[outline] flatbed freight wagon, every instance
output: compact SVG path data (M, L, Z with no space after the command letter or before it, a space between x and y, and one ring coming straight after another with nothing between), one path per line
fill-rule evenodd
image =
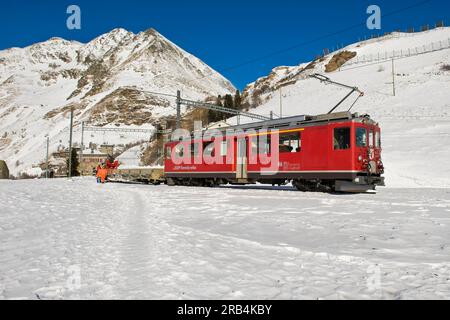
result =
M165 182L164 173L164 168L160 167L128 167L113 169L108 170L107 180L110 182L138 183L158 185Z

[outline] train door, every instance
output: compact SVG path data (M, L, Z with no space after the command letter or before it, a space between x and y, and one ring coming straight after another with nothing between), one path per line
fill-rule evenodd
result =
M372 127L369 130L368 140L369 152L369 159L370 161L374 161L375 159L375 133Z
M331 157L330 156L329 170L352 170L352 160L353 152L352 145L353 147L352 138L352 133L351 126L350 125L346 126L340 126L332 128L333 153Z
M248 177L248 156L247 139L245 138L236 138L236 162L235 160L236 166L236 179L247 179Z
M377 173L377 165L375 147L375 132L373 128L369 128L368 133L368 145L369 149L368 154L369 159L370 169L369 169L372 174Z

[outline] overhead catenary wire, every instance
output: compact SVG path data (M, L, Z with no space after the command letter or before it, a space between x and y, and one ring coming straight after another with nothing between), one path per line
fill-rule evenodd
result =
M269 120L269 117L265 117L264 115L255 114L243 111L227 108L222 106L218 106L210 103L203 102L186 99L182 99L179 92L177 92L177 95L166 93L161 92L144 90L139 88L131 87L122 87L124 88L135 89L139 89L141 93L160 96L164 96L174 98L182 105L190 107L194 107L223 112L224 113L231 114L237 116L243 116L254 119L261 120ZM170 106L178 111L178 107L175 108Z
M317 42L349 31L362 26L366 26L366 19L364 21L341 29L335 32L329 33L310 40L299 43L283 49L278 50L256 58L248 60L230 67L226 67L218 71L222 74L222 73L238 69L251 64L265 60L274 56L294 50ZM434 0L424 0L408 6L394 10L385 14L381 14L381 17L384 18L390 17L409 10L422 6L433 1ZM202 76L192 80L188 81L187 80L187 84L207 78L213 76L213 72L212 74ZM161 87L161 91L166 88L169 86Z
M189 106L211 110L217 111L238 116L243 116L254 119L261 120L270 120L270 118L262 115L238 110L232 109L203 102L194 101L185 99L180 99L180 103L184 105Z
M222 72L221 73L234 70L250 64L258 62L283 53L288 52L293 50L319 41L330 37L344 33L361 26L365 25L366 21L360 23L352 25L334 32L306 41L300 43L283 49L278 50L268 54L252 59L243 62L230 67L227 67L219 71ZM421 1L409 6L404 7L390 12L386 14L382 14L382 17L387 17L392 16L411 9L424 5L428 3L432 2L432 0L424 0L426 1ZM134 87L123 87L126 88L138 89L145 94L149 94L168 97L177 98L177 95L161 92L142 90L138 88ZM187 84L201 80L213 76L212 71L210 74L201 76L201 77L193 79L187 82ZM161 87L161 91L162 90L169 86ZM178 109L170 105L171 108ZM242 112L240 115L244 115ZM254 114L248 114L254 116Z
M293 50L319 41L333 36L341 34L362 26L366 26L366 19L365 21L342 29L338 31L321 36L317 38L294 45L271 53L258 58L252 59L237 65L220 70L221 72L233 70L253 63L258 62L277 55L288 52ZM432 2L432 0L425 0L406 7L401 8L390 12L386 14L382 14L381 17L384 18L395 15L414 8L424 5L424 4Z

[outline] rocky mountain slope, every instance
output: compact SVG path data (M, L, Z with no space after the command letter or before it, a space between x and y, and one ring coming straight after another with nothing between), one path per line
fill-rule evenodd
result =
M0 51L0 159L6 159L13 175L23 171L28 171L45 158L45 137L50 136L50 150L55 151L68 145L69 112L73 107L75 116L74 143L80 142L80 122L85 121L100 125L153 128L153 124L161 117L175 114L173 99L150 94L143 91L155 91L173 94L181 89L183 97L196 100L203 100L209 97L231 93L236 91L232 84L197 58L178 47L153 29L138 34L134 34L123 29L116 29L108 33L100 36L87 44L56 38L24 48L16 48ZM96 143L127 143L145 138L141 135L107 134L90 133L87 140Z

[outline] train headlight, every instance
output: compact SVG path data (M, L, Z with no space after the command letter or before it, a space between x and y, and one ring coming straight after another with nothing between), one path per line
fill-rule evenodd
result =
M378 170L382 173L380 174L384 174L384 165L382 161L378 161Z
M362 162L363 159L361 155L358 156L358 161Z

